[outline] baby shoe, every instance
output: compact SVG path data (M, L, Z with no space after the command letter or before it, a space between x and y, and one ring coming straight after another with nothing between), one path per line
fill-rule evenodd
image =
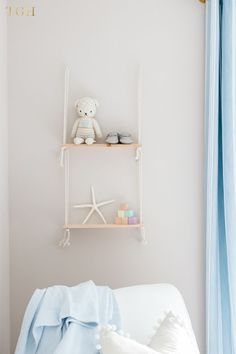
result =
M132 144L133 142L133 141L132 137L130 133L120 133L119 135L119 139L121 144Z
M107 142L105 143L112 144L118 144L119 141L118 134L117 132L112 132L108 134L105 141Z

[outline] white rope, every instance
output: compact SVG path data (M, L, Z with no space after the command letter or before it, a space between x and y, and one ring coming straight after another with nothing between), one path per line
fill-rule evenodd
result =
M143 162L142 151L142 147L140 147L136 149L136 160L138 163L138 181L139 187L138 185L139 191L139 206L140 224L144 225L143 224ZM142 144L142 111L143 107L142 103L142 99L143 77L143 69L141 65L139 66L138 75L138 80L137 95L138 117L138 140L139 144ZM141 236L142 242L146 244L145 230L143 225L140 230L141 232Z
M65 203L64 207L65 219L65 224L66 226L69 224L70 216L70 199L69 201L70 195L70 188L69 184L70 180L69 169L69 151L68 149L64 149L63 153L65 162ZM68 246L70 246L70 229L67 228L64 233L64 235L62 239L59 243L59 246L63 247Z
M141 241L143 245L147 245L147 241L146 236L145 228L143 225L141 228Z
M138 161L139 161L141 153L141 147L138 147L136 150L135 160Z
M61 147L59 159L60 166L63 167L64 167L64 163L65 155L64 157L65 153L66 147Z
M65 239L65 232L63 236L63 237L59 243L59 246L62 247L63 247Z
M70 244L70 229L66 229L65 232L65 240L63 246L64 247L68 246L69 248Z
M64 233L64 235L61 241L59 242L59 246L64 248L64 247L68 246L69 248L70 244L70 229L66 229Z
M66 144L67 136L67 126L68 110L68 106L69 88L69 82L70 72L68 67L66 67L65 71L64 94L64 111L63 128L63 144Z
M143 224L143 181L142 164L142 149L140 148L138 148L136 154L137 154L138 168L138 174L139 192L139 208L140 220L140 224Z
M69 174L69 150L64 146L61 147L61 148L59 161L60 159L60 166L65 167L65 203L64 207L65 217L65 225L69 225L69 214L70 210L69 199L69 191L70 193L69 184L70 177ZM66 144L67 136L67 128L68 108L69 86L69 80L70 72L68 67L67 66L65 70L64 93L64 106L63 129L63 145ZM70 229L66 229L64 233L63 239L59 242L59 246L65 247L66 246L70 246Z
M140 63L138 70L138 81L137 94L137 98L138 116L138 143L141 144L142 144L142 107L143 109L142 100L142 94L143 76L143 69Z
M64 153L65 155L65 225L68 225L69 223L70 203L69 204L70 192L70 183L69 164L69 149L66 149Z
M145 246L147 243L146 236L143 218L143 182L142 155L142 148L140 147L136 149L136 160L138 163L138 174L139 192L139 210L141 229L140 228L141 237L141 241Z

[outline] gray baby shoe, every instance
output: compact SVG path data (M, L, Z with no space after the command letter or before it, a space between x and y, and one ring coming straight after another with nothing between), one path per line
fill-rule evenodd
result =
M120 133L119 135L119 139L121 144L132 144L133 142L133 141L132 137L130 133Z
M118 144L119 140L118 133L116 132L112 132L108 134L105 141L107 142L105 143L112 144Z

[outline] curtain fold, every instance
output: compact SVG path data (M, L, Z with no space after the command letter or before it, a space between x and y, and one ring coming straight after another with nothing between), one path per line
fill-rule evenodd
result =
M206 308L207 354L236 354L236 0L207 0L206 25L207 36L206 47L206 180Z

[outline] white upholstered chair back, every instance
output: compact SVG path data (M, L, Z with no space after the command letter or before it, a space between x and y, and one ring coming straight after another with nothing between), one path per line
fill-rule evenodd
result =
M173 286L169 284L154 284L152 285L141 285L124 288L122 288L115 290L115 294L121 313L124 331L129 332L132 338L144 344L146 344L148 337L152 335L154 323L165 316L165 311L172 311L173 313L178 315L185 320L188 325L191 326L190 319L183 298L177 289Z

